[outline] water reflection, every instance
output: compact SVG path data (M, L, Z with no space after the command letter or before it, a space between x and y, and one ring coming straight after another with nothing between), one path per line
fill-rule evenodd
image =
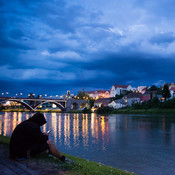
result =
M46 113L45 115L47 122L47 124L41 127L41 128L43 132L48 132L46 131L51 130L51 136L54 141L54 142L59 143L59 145L63 144L68 148L72 147L70 146L78 147L82 142L82 146L85 148L89 146L90 138L91 137L91 141L96 144L99 144L99 138L101 142L102 140L102 146L104 150L105 148L104 146L106 142L109 142L109 128L108 117L102 116L100 117L95 114L90 115L86 114L66 114L50 113ZM12 132L18 124L32 116L32 114L17 112L10 113L6 112L2 115L0 115L0 134L2 134L6 136L10 136Z
M70 131L71 133L70 126L70 114L66 114L64 117L64 142L65 146L70 147Z
M45 113L47 124L41 128L45 132L51 129L50 137L57 145L61 151L67 153L89 159L94 161L98 161L122 169L135 172L141 175L161 174L159 172L163 174L171 174L172 171L175 172L174 161L175 163L175 117L168 115L143 116L135 115L120 115L100 116L93 113L92 115L84 114L69 114ZM10 113L4 112L6 113L0 113L0 134L10 136L16 125L32 116L32 113L24 113L18 112ZM169 167L168 170L162 167Z
M77 147L79 146L79 135L80 137L79 130L79 118L78 114L74 114L73 117L73 138L74 146Z

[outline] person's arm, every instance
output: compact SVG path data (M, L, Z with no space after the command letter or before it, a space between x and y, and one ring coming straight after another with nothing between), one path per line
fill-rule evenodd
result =
M35 142L41 143L45 143L48 139L48 135L43 134L41 131L39 126L35 125L34 125L31 127L30 128L31 137L35 140L37 141Z

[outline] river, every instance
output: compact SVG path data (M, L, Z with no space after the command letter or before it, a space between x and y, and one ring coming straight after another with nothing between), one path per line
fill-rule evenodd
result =
M60 151L63 152L90 160L98 162L135 173L139 175L175 175L175 115L157 115L159 114L152 115L126 115L116 114L105 116L94 114L73 114L45 113L47 124L42 127L43 131L51 130L50 137L57 145ZM20 122L29 118L33 113L10 112L12 113L4 112L0 112L0 134L7 136L10 136L13 130Z

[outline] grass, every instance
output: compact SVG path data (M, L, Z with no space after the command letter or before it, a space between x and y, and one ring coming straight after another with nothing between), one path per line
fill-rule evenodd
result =
M9 145L10 141L10 137L5 136L1 135L0 136L0 144L2 144Z
M162 109L158 108L144 109L133 109L129 108L127 109L120 109L114 110L110 113L115 114L164 114L169 113L167 114L174 113L175 113L175 109Z
M144 109L137 109L128 108L124 109L116 109L109 112L109 114L171 114L169 113L175 114L175 109L162 109L158 108ZM0 110L3 112L29 112L29 110L19 109L7 109L9 110L5 109L7 110ZM39 112L50 113L54 112L55 113L61 113L61 111L59 110L36 110ZM83 113L83 111L81 110L72 110L70 111L65 112L67 113Z
M60 162L58 163L58 159L52 156L50 157L45 154L40 154L40 155L34 158L32 158L33 161L42 162L56 163L57 164L59 169L64 170L70 175L134 175L134 173L132 173L117 169L113 167L107 166L100 163L95 162L86 160L81 158L65 154L64 155L69 158L75 162L75 164L68 164ZM0 144L3 144L8 145L10 141L10 138L5 136L0 135Z

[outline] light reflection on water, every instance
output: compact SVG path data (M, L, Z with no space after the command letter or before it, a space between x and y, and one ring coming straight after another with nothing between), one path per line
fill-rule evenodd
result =
M104 116L99 117L95 114L90 115L86 114L68 114L50 113L46 113L45 115L47 122L47 124L41 127L41 128L43 132L47 132L47 130L51 130L51 137L54 141L60 145L64 144L67 148L71 148L73 143L73 146L78 147L80 144L80 140L82 140L82 146L85 148L89 146L89 135L92 138L94 143L98 144L99 142L99 136L102 143L102 148L105 149L104 143L109 141L109 133L108 118ZM6 136L10 136L12 132L18 124L32 116L32 114L23 113L19 112L15 112L11 113L5 112L4 115L0 115L0 134L2 134Z
M63 152L91 160L100 162L122 169L135 172L141 175L164 175L162 174L170 175L175 174L175 116L155 115L146 116L142 115L118 115L100 116L93 113L92 115L84 114L71 114L45 113L47 124L41 128L45 132L51 130L50 138L56 143L62 153ZM0 113L0 134L10 136L16 125L32 116L32 113L26 113L16 112L10 113L4 112L6 113Z

